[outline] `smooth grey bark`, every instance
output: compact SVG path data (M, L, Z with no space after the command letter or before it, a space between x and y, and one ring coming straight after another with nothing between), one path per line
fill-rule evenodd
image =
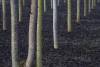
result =
M94 0L92 0L92 5L91 6L93 10L94 8Z
M22 22L23 14L23 0L19 0L19 22Z
M54 44L54 48L57 49L58 48L58 44L57 40L58 42L57 37L57 0L53 0L53 36Z
M92 0L89 0L88 5L88 12L91 12L91 4Z
M46 8L47 4L46 6L46 0L44 0L44 12L48 11L47 10L47 6Z
M81 22L80 21L80 0L77 0L77 23Z
M36 51L36 67L42 67L42 50L43 42L42 39L43 41L42 36L43 38L42 31L42 10L43 4L42 6L43 2L42 4L43 0L38 0L38 11L37 24L37 39L36 37L37 41L37 45L35 46L37 46Z
M16 2L15 1L17 0L10 0L11 10L11 48L12 62L12 67L19 67L19 63L18 52L18 35L17 28L18 18L17 13L18 11Z
M53 0L51 0L51 10L53 7Z
M35 38L36 40L35 35L36 35L35 32L35 28L36 14L36 7L37 3L36 5L36 0L31 0L31 12L30 16L29 29L29 43L28 50L28 54L26 62L25 67L33 67L33 63L35 62L34 59L35 47L35 42L36 44L35 40L36 42Z
M84 0L84 16L87 16L88 12L88 1L86 0Z
M2 0L2 12L3 16L2 14L3 18L2 16L3 21L2 19L3 23L3 30L7 30L6 19L6 0Z
M68 32L72 32L72 3L71 5L72 1L73 0L67 0L67 28Z

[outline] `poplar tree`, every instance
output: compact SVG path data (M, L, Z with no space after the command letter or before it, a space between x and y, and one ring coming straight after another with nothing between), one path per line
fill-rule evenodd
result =
M54 48L57 49L58 48L57 35L57 0L53 0L53 36L54 44Z
M77 23L81 22L80 21L80 0L77 0Z
M22 22L23 16L23 0L19 0L19 22Z
M92 5L91 6L93 10L94 8L94 0L92 0Z
M72 1L73 0L67 0L67 28L68 32L72 32L72 3L71 5Z
M51 10L53 7L53 0L49 0L51 1Z
M37 46L36 51L36 67L42 67L42 48L43 44L42 37L42 7L43 5L42 4L43 0L38 0L38 11L37 24L37 39L36 37L37 41L37 45L35 46Z
M48 0L44 0L44 12L46 12L47 8L46 1Z
M92 11L91 10L91 0L89 0L88 5L88 12Z
M2 16L3 21L2 19L3 23L3 30L7 30L6 19L6 0L2 0L2 12L3 16L2 14L3 18Z
M86 0L84 0L84 16L87 16L88 10L88 1Z
M35 47L35 42L36 44L35 40L36 42L35 38L36 40L35 35L35 28L36 14L36 4L37 6L36 0L31 0L31 11L30 16L29 29L29 41L28 52L28 56L26 62L25 67L33 67L33 63L35 62L34 59Z
M17 14L18 10L17 7L16 0L10 0L11 10L11 48L12 62L12 67L19 67L19 63L18 52L18 35L17 28L18 18Z
M23 6L25 6L25 0L23 0Z
M94 10L96 8L97 0L94 0Z

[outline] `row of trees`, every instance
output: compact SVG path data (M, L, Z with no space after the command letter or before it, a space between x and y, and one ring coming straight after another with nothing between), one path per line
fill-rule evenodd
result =
M42 39L43 41L42 36L42 18L43 14L42 10L43 12L42 8L44 5L44 12L48 11L47 10L47 9L46 5L47 7L46 1L48 0L31 0L31 10L29 24L29 37L28 50L28 54L27 59L25 65L25 67L32 67L34 62L35 62L34 60L35 52L35 46L36 46L36 67L42 67L42 49L43 43ZM17 1L20 3L16 4L16 0L10 0L11 12L11 47L12 63L12 67L20 67L18 55L18 31L17 33L18 22L22 22L23 16L23 8L25 5L25 0L21 0ZM53 32L54 48L57 49L58 47L57 32L57 6L61 5L60 4L60 0L51 0L51 9L53 9ZM68 32L72 32L72 0L63 0L64 3L67 3L67 30ZM94 9L96 6L97 1L95 0L84 0L84 15L85 17L88 13L89 11L90 13L91 9ZM6 13L6 0L2 0L2 4L3 20L3 30L7 30ZM82 0L77 0L77 15L76 17L77 23L80 23L80 1ZM35 30L35 26L36 28L35 24L37 18L37 30ZM19 8L17 8L18 6L16 5L19 5ZM17 12L19 11L19 16ZM37 15L37 11L38 9L38 14ZM36 35L36 39L35 37ZM37 7L38 5L38 8Z
M54 0L53 3L53 35L54 39L53 37L54 41L54 48L57 49L58 47L58 43L57 40L58 42L57 37L57 4L58 6L60 1L56 0ZM64 0L64 3L68 2L67 3L67 30L68 32L72 32L73 28L72 27L72 0ZM91 12L91 9L95 9L96 7L96 3L100 1L98 0L99 1L95 0L85 0L83 1L84 3L84 16L88 16L86 15ZM80 8L81 8L80 5L81 7L80 1L81 3L81 0L76 0L77 2L77 12L76 21L79 25L80 23L81 14L80 16L81 11ZM52 4L51 3L51 5L52 5Z

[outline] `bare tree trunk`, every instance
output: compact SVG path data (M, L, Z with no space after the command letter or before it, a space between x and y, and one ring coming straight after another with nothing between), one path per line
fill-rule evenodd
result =
M80 0L77 0L77 23L81 22L80 21Z
M46 8L47 4L46 6L46 0L44 0L44 12L48 11L47 10L47 6Z
M3 19L3 30L7 30L6 19L6 0L2 0L2 7Z
M25 5L25 0L23 0L23 8Z
M22 22L23 16L22 17L23 13L23 0L19 0L19 22Z
M94 9L94 0L92 0L92 9Z
M18 9L16 8L17 6L15 1L17 0L10 0L11 8L11 48L12 62L12 67L19 67L19 63L18 52L18 39L17 36L18 38L17 29L18 18L17 13Z
M89 0L88 5L88 12L91 12L91 0Z
M88 10L88 1L86 0L84 0L84 16L87 16Z
M33 67L34 59L35 45L36 41L35 43L36 39L35 41L35 28L36 14L36 7L37 3L36 5L36 0L31 0L31 12L30 17L29 30L29 42L28 55L26 62L26 63L25 67Z
M57 0L53 0L53 36L54 44L54 48L57 49L58 48L57 35Z
M53 7L53 0L51 0L51 10Z
M96 8L97 0L94 0L94 10Z
M68 32L72 32L72 7L71 9L72 5L71 7L72 3L71 5L72 0L67 0L67 11L68 9L67 16L67 26Z
M42 9L43 3L42 5L42 0L38 0L38 12L37 25L37 47L36 51L37 49L36 54L36 67L42 67L42 48L43 44L42 39Z

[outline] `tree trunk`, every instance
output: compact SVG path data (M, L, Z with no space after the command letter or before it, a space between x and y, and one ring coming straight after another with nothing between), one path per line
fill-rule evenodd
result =
M91 12L91 0L89 0L88 5L89 3L88 8L88 12Z
M92 0L92 6L91 4L93 10L94 8L94 0Z
M96 8L97 0L94 0L94 10Z
M53 7L53 0L51 0L51 10Z
M22 17L23 13L23 0L19 0L19 22L22 22L23 16Z
M43 7L42 2L44 0L38 0L38 12L37 25L37 47L36 51L37 49L36 54L36 67L42 67L42 48L43 44L42 39L42 5Z
M25 0L23 0L23 8L25 5Z
M88 1L86 0L84 0L84 16L87 16L88 10Z
M77 0L77 23L80 23L80 0Z
M48 11L47 10L47 6L46 8L47 4L46 6L46 0L44 0L44 12Z
M35 28L36 14L36 4L37 6L36 0L31 0L31 4L32 2L31 7L31 12L30 17L29 30L29 42L28 55L26 62L26 63L25 67L33 67L34 59L35 45L36 41L35 43L36 39L35 41L35 34L36 36L35 32Z
M6 19L6 0L2 0L2 8L3 20L3 30L7 30Z
M72 3L71 5L72 0L67 0L67 11L68 9L67 14L67 26L68 32L72 32L72 8L71 10L72 5Z
M53 36L54 44L54 48L57 49L58 48L57 37L57 0L53 0Z
M19 67L19 63L18 52L18 37L17 39L18 35L17 28L18 18L17 13L18 11L16 2L15 1L17 0L10 0L11 8L11 48L12 62L12 67Z

